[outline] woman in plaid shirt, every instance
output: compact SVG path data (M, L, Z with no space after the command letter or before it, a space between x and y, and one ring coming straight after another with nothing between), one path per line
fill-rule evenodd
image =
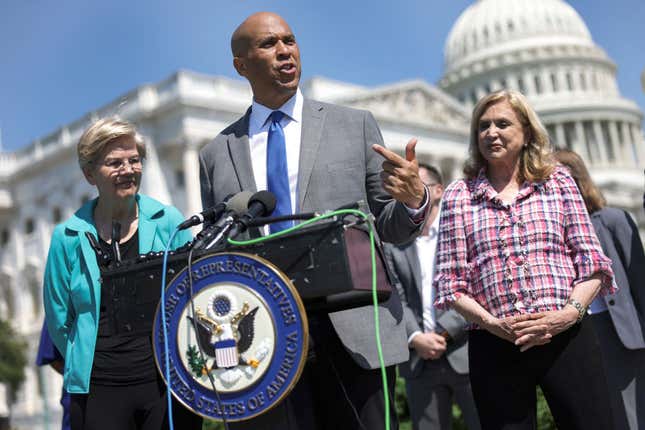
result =
M589 321L583 319L587 307L597 294L613 291L610 261L603 254L576 184L567 171L554 163L547 133L534 111L519 92L503 90L484 97L474 109L471 126L469 156L464 169L466 178L455 182L447 188L442 202L435 282L437 292L435 306L453 307L471 322L469 354L471 383L483 429L536 429L536 386L541 385L559 429L610 429L611 424L606 382L601 366L599 345Z

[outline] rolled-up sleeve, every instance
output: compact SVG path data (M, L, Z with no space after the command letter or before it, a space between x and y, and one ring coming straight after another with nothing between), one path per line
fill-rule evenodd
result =
M594 275L600 274L602 278L602 288L600 294L604 295L615 292L616 288L613 282L613 272L611 268L611 260L605 256L596 235L582 197L573 178L563 169L559 169L555 174L559 185L563 201L565 234L565 243L570 250L577 277L573 280L573 285L587 280Z
M464 198L465 186L464 181L459 181L450 185L444 194L440 213L439 234L436 257L436 269L434 283L436 293L434 305L439 308L447 308L463 294L469 294L469 285L470 271L467 256L466 234L464 224L464 217L462 211L462 202Z

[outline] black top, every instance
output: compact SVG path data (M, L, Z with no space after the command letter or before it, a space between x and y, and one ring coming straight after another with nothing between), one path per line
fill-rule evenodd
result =
M95 350L90 384L116 386L137 384L154 381L158 377L154 361L151 339L151 333L128 333L106 334L105 327L108 323L108 316L111 311L112 302L106 299L106 295L102 293L102 298L100 306L98 335ZM137 257L139 253L138 231L127 242L120 244L120 253L123 260ZM112 246L100 238L99 243L104 252L112 256Z

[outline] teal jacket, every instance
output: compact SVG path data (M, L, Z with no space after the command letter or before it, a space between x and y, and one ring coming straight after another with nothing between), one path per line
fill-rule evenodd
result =
M98 329L100 298L100 272L95 254L85 234L89 232L98 237L93 219L93 212L97 199L85 203L73 216L61 224L57 225L52 236L44 277L44 304L48 329L54 343L65 359L63 388L70 393L88 393ZM174 207L165 205L145 195L136 195L139 211L138 231L139 239L139 252L163 251L177 225L183 221L181 213ZM177 248L191 239L191 234L187 231L181 231L174 238L171 249Z

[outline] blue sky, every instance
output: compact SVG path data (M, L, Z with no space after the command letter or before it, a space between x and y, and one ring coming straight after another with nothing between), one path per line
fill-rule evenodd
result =
M436 83L443 72L443 45L455 18L473 1L467 0L401 0L397 1L333 0L315 1L299 0L187 0L182 2L165 0L113 0L100 2L91 0L0 0L0 121L4 150L15 150L127 92L140 85L164 79L180 68L211 74L235 77L229 49L230 34L244 18L255 11L270 10L282 14L294 29L301 48L304 79L316 75L370 86L417 78ZM645 110L645 98L640 85L640 75L645 67L645 0L570 0L571 4L585 20L596 43L603 47L618 66L618 84L623 95L635 101Z

